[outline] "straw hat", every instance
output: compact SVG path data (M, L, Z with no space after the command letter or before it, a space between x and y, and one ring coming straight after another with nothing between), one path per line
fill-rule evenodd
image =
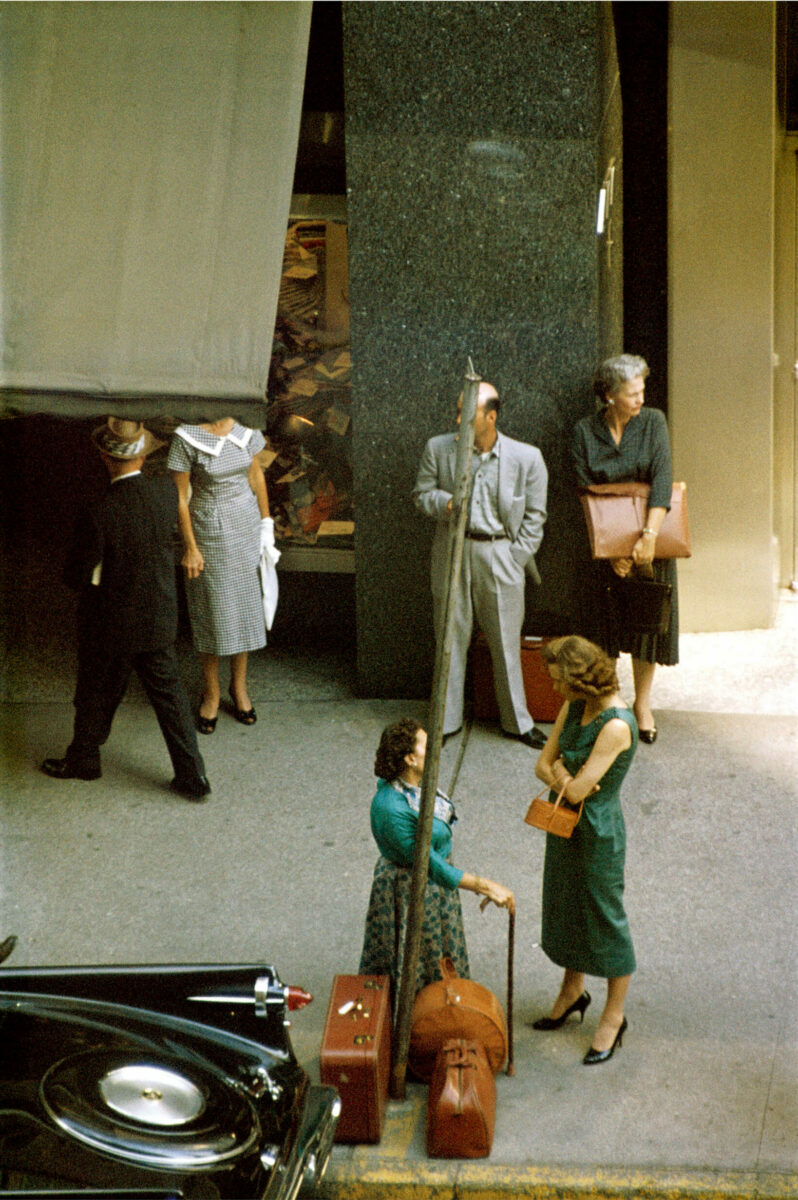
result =
M109 457L120 460L128 460L145 457L166 444L158 439L144 427L142 422L109 417L104 425L100 426L93 431L92 438L98 449Z

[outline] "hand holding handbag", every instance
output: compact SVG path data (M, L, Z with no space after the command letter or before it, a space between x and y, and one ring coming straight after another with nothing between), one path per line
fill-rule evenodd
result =
M525 817L525 822L552 834L569 839L582 814L584 799L580 802L578 810L569 807L568 802L562 803L566 784L560 790L554 803L545 797L552 789L546 787L533 799Z
M615 579L607 588L607 600L619 629L631 634L663 634L667 632L671 616L673 587L671 583L646 577L639 572L622 579Z
M630 558L645 525L651 488L649 484L635 481L620 481L615 483L594 484L580 491L580 498L586 520L593 559ZM654 558L670 558L689 557L691 552L686 500L686 483L678 482L672 485L670 506L656 539Z

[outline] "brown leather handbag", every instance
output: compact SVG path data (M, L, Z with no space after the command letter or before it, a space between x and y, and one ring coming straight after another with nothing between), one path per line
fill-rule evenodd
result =
M645 526L651 487L646 482L622 481L617 483L594 484L580 491L580 498L585 515L593 559L605 559L631 557L633 549ZM659 559L689 557L691 553L686 498L686 483L673 483L669 510L657 536L654 557Z
M453 1039L444 1043L436 1059L429 1090L426 1129L427 1152L430 1157L447 1158L484 1158L490 1155L495 1125L496 1089L494 1075L483 1046L479 1042L465 1039Z
M413 1006L408 1054L408 1063L415 1076L428 1083L432 1075L437 1055L444 1043L455 1037L478 1041L484 1046L493 1073L500 1070L506 1059L508 1050L507 1022L500 1002L490 989L472 980L458 977L453 961L448 957L440 960L443 979L429 984L418 993Z
M550 789L546 788L533 799L525 817L526 823L561 837L570 838L581 816L584 805L584 799L580 803L578 810L569 806L566 801L563 805L564 785L553 804L547 797Z

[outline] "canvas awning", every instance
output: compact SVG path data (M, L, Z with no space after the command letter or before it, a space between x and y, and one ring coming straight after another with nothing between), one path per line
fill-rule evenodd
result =
M229 412L242 418L263 411L302 103L311 3L291 0L269 3L4 3L0 5L1 167L0 411L82 416L104 413L142 417L169 413L185 418Z

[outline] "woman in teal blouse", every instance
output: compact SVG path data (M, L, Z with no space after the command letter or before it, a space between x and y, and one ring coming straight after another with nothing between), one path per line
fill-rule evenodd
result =
M420 805L420 786L424 768L427 734L413 718L404 718L383 731L373 770L380 781L370 809L371 829L380 851L373 878L360 965L360 974L388 974L396 986L401 976L415 843ZM514 910L514 894L501 884L456 868L451 862L452 828L457 819L452 802L439 791L435 804L416 990L441 977L439 958L452 957L460 977L470 976L458 889L469 890L483 897L481 907L491 903Z
M543 885L541 946L552 961L565 968L561 987L550 1014L534 1022L534 1029L557 1030L575 1012L582 1018L592 998L584 989L585 973L607 978L607 997L591 1046L583 1061L587 1065L607 1061L621 1043L627 1023L624 1013L625 999L636 961L624 904L625 825L620 803L620 789L636 750L638 730L634 715L620 697L614 661L597 646L574 635L548 643L541 649L556 689L566 700L537 763L536 776L571 803L585 805L570 840L547 833Z

